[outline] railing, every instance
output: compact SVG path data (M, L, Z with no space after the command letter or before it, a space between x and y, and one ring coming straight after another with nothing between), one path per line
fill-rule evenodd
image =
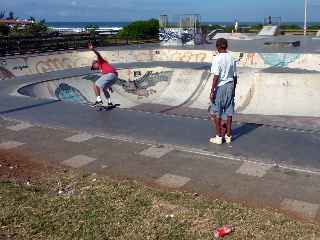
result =
M59 51L80 49L87 48L89 42L93 43L95 46L100 47L116 45L140 44L142 43L155 42L159 41L157 39L143 40L132 40L120 39L114 35L104 35L84 33L80 33L76 34L70 34L54 36L50 35L37 37L0 37L0 56L3 57L13 55L18 55L35 53Z

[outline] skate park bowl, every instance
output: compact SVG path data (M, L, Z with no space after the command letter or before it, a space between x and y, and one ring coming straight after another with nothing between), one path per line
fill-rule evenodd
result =
M119 79L113 87L112 100L115 104L120 104L122 108L132 108L144 104L163 105L169 107L185 107L206 110L210 103L209 96L212 78L210 71L210 65L213 57L216 53L211 50L153 48L149 49L133 49L115 50L111 48L100 52L119 69ZM239 80L237 85L235 102L237 112L244 114L290 116L320 117L319 93L320 87L320 73L318 69L320 59L319 54L305 53L244 53L238 64L238 72ZM55 99L83 104L87 104L95 100L92 84L98 78L98 74L88 72L86 74L56 79L47 78L40 81L28 81L16 89L19 94L36 98ZM6 64L2 64L1 80L10 79L10 75L21 78L28 75L48 73L60 70L68 70L77 69L89 66L94 56L91 52L85 51L74 52L68 53L6 59ZM240 52L232 52L235 58L239 58ZM3 74L8 72L12 75Z
M320 113L319 104L313 104L319 102L320 78L320 73L312 71L295 71L288 69L271 69L259 70L247 68L239 68L239 83L236 90L236 108L237 112L245 114L272 115L301 116L308 116L319 117ZM210 103L209 94L211 87L212 76L207 69L202 70L194 69L176 69L160 67L153 68L143 68L125 69L119 70L119 79L113 87L112 100L115 103L120 104L122 108L129 108L137 106L141 104L159 104L171 107L188 107L202 109L207 109ZM84 104L88 104L95 101L95 96L92 87L92 82L98 78L98 75L93 74L84 76L45 81L25 86L18 90L19 93L28 96L39 98L56 99ZM134 79L134 75L139 76Z

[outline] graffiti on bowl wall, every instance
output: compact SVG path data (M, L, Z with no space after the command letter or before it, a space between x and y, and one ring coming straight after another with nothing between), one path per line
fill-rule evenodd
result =
M271 66L280 67L288 67L289 64L294 62L298 60L300 58L301 54L283 53L260 53L261 58L263 59L264 63Z
M5 68L0 66L0 80L4 80L14 78L15 76L12 72Z
M128 93L129 93L142 97L147 97L151 95L156 93L156 90L152 87L156 86L157 83L162 82L166 82L168 83L173 73L173 71L168 71L156 72L148 71L143 75L142 76L140 71L136 71L135 70L134 75L138 77L135 80L131 81L120 79L116 83L121 86Z
M44 60L36 61L35 66L36 73L44 73L59 70L68 69L88 65L91 59L85 57L79 58L81 57L69 57L63 56L65 57L50 57Z
M89 102L87 98L76 88L69 85L65 83L61 83L55 91L55 96L60 100L78 103L82 103L84 104Z

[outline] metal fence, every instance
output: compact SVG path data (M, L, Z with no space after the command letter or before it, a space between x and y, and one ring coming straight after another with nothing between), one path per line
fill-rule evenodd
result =
M77 34L70 34L54 36L50 35L38 37L0 37L0 56L19 55L33 53L48 52L80 49L87 48L89 41L93 44L98 47L117 45L137 44L138 43L154 42L158 40L148 40L136 41L132 40L120 39L114 35L104 35L84 33L79 33Z

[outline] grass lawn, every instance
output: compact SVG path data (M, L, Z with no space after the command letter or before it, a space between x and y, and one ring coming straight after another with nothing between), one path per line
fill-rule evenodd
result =
M213 239L213 229L224 224L230 224L234 230L226 239L320 239L320 225L305 223L290 218L285 215L269 210L247 208L240 205L193 195L188 193L170 192L151 188L132 181L116 181L98 176L87 175L79 172L56 171L40 182L31 184L2 181L0 185L0 239L64 239L121 239L125 240L146 239Z

